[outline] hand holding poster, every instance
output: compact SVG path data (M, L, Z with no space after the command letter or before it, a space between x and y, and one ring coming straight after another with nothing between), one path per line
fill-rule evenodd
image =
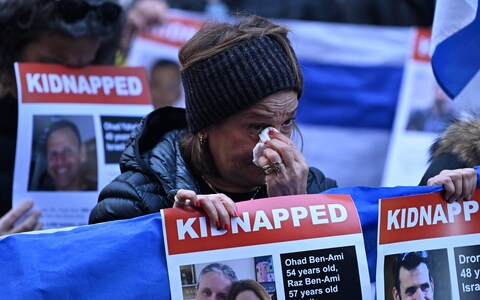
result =
M13 193L13 205L32 198L36 207L42 211L42 222L45 228L52 228L87 224L90 211L97 201L99 190L119 174L118 162L131 132L145 115L149 113L152 109L146 75L143 68L123 68L99 66L80 68L69 68L57 65L16 64L16 72L18 85L19 113L18 132Z
M479 204L480 190L476 190L472 200L447 203L439 193L384 199L380 200L379 243L378 250L377 277L386 279L377 281L377 299L404 299L408 296L421 296L430 299L478 299L480 295L480 208Z
M258 281L271 296L275 295L279 299L355 299L370 299L370 285L361 228L356 209L350 197L345 195L297 195L271 198L237 203L239 217L231 219L231 230L218 229L208 219L202 211L188 207L162 210L166 252L172 299L192 299L205 288L216 290L226 296L236 281L248 279ZM211 269L222 270L223 286L206 287L203 280Z

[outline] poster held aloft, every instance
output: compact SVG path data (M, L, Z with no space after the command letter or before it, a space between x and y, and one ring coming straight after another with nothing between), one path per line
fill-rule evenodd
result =
M145 115L152 111L148 83L144 68L123 68L107 66L93 66L82 68L73 68L57 65L22 63L16 65L19 111L18 132L13 193L13 206L27 199L33 199L36 208L42 211L42 221L45 229L84 225L88 223L89 213L97 201L99 190L119 174L118 163L131 132Z

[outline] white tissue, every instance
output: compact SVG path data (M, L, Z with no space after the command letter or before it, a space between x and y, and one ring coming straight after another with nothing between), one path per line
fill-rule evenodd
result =
M259 135L259 141L256 145L253 150L253 163L259 167L263 167L258 163L258 158L262 156L264 151L266 147L264 143L270 140L269 131L272 130L276 132L278 132L277 128L272 127L268 127L264 129L263 129L261 133Z

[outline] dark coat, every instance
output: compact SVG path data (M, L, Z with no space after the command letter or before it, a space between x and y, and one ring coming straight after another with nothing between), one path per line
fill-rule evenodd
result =
M12 208L12 198L13 178L16 149L17 135L18 105L17 98L9 94L0 98L0 218Z
M157 212L161 209L173 206L173 198L179 189L193 190L198 193L203 193L198 180L194 176L182 157L179 147L179 141L186 127L185 110L177 108L168 107L156 110L143 119L141 123L132 133L120 161L121 174L100 192L99 201L90 214L89 224L119 219L126 219ZM309 168L307 191L310 194L318 193L337 186L335 181L324 176L322 172L315 168Z
M450 170L462 168L471 168L480 165L480 118L469 116L471 117L460 119L456 119L432 145L430 149L430 164L427 170L421 180L420 185L426 185L429 178L436 176L443 170Z

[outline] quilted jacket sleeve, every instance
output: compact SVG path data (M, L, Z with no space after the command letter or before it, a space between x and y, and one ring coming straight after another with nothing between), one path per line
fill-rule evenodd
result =
M307 182L307 193L310 194L315 194L320 193L331 188L337 187L337 184L335 180L325 177L325 176L322 171L314 167L310 167Z
M158 213L162 208L173 207L172 201L169 201L166 193L160 184L145 174L135 171L128 171L120 175L103 189L99 196L99 201L90 213L89 222L91 224L114 220L132 218L152 213Z

